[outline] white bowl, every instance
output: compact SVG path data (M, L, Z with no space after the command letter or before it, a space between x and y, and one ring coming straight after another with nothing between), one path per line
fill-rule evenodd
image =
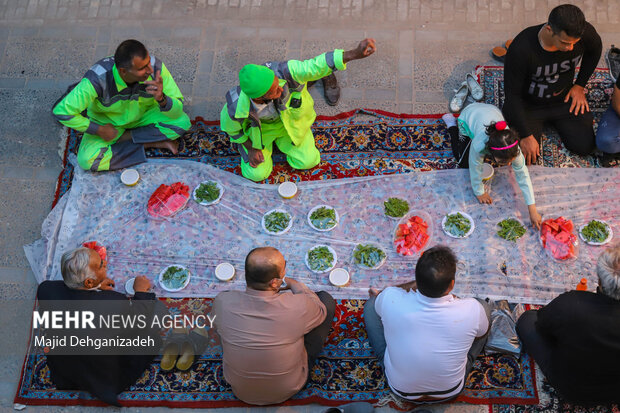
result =
M307 217L307 221L311 228L315 229L316 231L325 232L330 231L337 227L339 222L339 217L338 213L336 209L328 205L318 205L311 209L308 214ZM325 208L333 209L335 213L336 224L332 227L330 228L322 229L315 227L312 223L311 218L310 218L313 212L322 207L327 207Z
M135 276L134 278L131 278L126 281L124 286L127 294L132 296L135 295L134 284L135 280Z
M189 271L185 266L177 264L173 264L166 267L160 272L158 279L159 284L161 288L167 291L172 292L176 292L181 290L185 288L189 283L191 276L190 272ZM185 282L181 287L177 288L170 288L166 286L163 282L163 276L166 271L166 270L171 267L176 267L181 268L187 270L188 275Z
M224 262L217 265L215 269L215 275L218 280L223 281L230 281L234 277L235 273L235 269L233 265L226 262Z
M360 269L373 270L379 269L387 260L388 254L385 248L378 244L374 242L361 242L356 245L353 249L352 257L351 259L354 264ZM379 249L384 252L385 256L376 266L372 267L368 267L360 263L356 263L355 255L355 251L358 245L370 245Z
M287 232L291 229L293 222L293 218L291 214L287 211L283 209L276 208L271 210L264 214L261 220L261 224L262 228L267 234L274 235L281 235ZM277 232L272 232L267 230L265 223L265 217L274 212L280 212L288 214L290 218L289 223L287 227L281 231Z
M462 211L453 211L444 216L441 223L443 231L449 236L453 238L460 239L465 238L471 235L473 232L475 228L475 224L473 218L468 214ZM471 225L469 231L462 236L457 236L450 233L446 228L446 223L448 215L452 215L458 213L459 213L469 220Z
M492 178L494 174L494 170L493 166L487 163L483 163L482 181L487 181Z
M122 173L120 178L122 183L126 185L127 186L135 186L138 182L140 178L140 176L136 169L128 168L130 169L125 169Z
M222 185L218 182L213 180L206 180L197 185L194 189L192 193L192 196L195 201L201 205L206 206L214 205L218 203L221 199L223 195L224 191L224 189ZM200 185L210 183L210 182L214 182L220 191L219 197L216 199L210 202L204 201L199 201L196 196L196 192Z
M295 183L287 181L283 183L278 186L278 192L281 197L286 199L290 199L294 197L296 194L298 190L297 186Z
M305 263L308 269L313 272L316 273L324 273L329 271L333 269L335 266L337 262L337 255L335 250L331 247L327 245L319 244L320 245L315 245L306 252L305 259ZM328 268L324 270L320 271L314 270L310 267L309 262L308 260L310 251L311 251L319 247L326 247L333 256L333 260L332 265Z
M338 287L342 287L348 284L350 280L350 276L348 271L342 268L336 268L331 271L329 276L329 280L331 284Z

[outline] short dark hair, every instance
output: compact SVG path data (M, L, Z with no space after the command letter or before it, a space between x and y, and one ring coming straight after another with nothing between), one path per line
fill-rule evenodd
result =
M518 139L518 134L516 130L507 128L500 130L497 129L497 122L492 122L486 126L486 133L489 138L487 144L488 149L495 159L499 161L507 161L511 160L517 156L519 152L519 145L517 144L510 148L497 150L492 148L505 148L515 143Z
M249 287L257 289L263 289L273 278L279 278L280 272L280 268L274 262L263 262L253 259L253 255L259 250L263 249L266 247L254 248L246 257L245 262L245 275L246 283Z
M455 278L457 258L449 247L441 245L437 245L425 251L417 262L415 271L416 281L418 290L425 296L432 298L437 298L443 296L450 286L451 283Z
M117 48L114 55L114 60L117 67L120 68L131 69L133 62L133 58L137 56L143 59L147 56L148 53L146 47L142 43L138 41L133 39L129 39L122 42Z
M551 12L548 18L548 23L554 34L559 35L563 30L567 36L574 38L581 38L586 27L586 22L584 14L579 7L569 4L563 4L554 8Z

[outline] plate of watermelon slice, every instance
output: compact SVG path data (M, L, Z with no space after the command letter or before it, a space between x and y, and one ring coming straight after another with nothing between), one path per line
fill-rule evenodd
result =
M425 247L430 243L433 230L431 217L425 211L411 211L401 218L394 232L394 245L398 253L405 256L414 256L420 254Z
M571 259L577 258L578 252L578 239L574 232L574 226L572 221L560 216L560 217L544 220L541 225L540 239L543 247L551 257L559 261L565 261Z
M147 210L150 215L155 218L166 218L171 217L184 208L189 200L190 194L190 190L189 186L181 182L176 182L170 185L162 184L155 190L149 199L147 207Z

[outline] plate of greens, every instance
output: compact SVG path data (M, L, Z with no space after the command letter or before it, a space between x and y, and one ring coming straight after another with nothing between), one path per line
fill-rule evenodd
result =
M324 232L329 231L333 229L337 226L339 219L338 213L333 207L326 205L317 205L309 211L307 218L309 225L316 230Z
M585 242L590 245L604 245L611 241L613 237L613 232L610 225L606 221L600 220L591 220L586 224L581 226L578 233L581 239Z
M224 189L219 182L209 180L201 182L194 190L193 193L193 197L196 202L202 205L207 206L217 204L220 200L224 192Z
M261 224L264 231L272 235L281 235L289 231L292 226L293 221L292 217L289 212L285 210L276 208L265 213L262 218Z
M167 267L163 269L159 276L159 285L165 290L171 292L176 292L181 290L185 288L188 284L190 280L190 274L189 270L185 267L181 265L176 264Z
M515 242L524 235L527 231L526 227L519 220L515 218L507 218L502 220L497 223L497 235L501 238L510 241Z
M365 243L363 244L357 244L353 252L353 261L358 267L366 269L377 269L381 267L387 259L387 255L383 249L379 245L372 243Z
M472 234L475 228L475 225L472 217L465 212L455 211L444 216L442 223L442 228L447 235L453 238L465 238Z
M337 255L334 249L326 245L316 245L306 252L305 261L306 265L313 273L322 273L330 271L335 267L337 260Z
M409 204L406 200L399 198L392 197L383 202L384 208L384 212L387 217L394 219L400 219L408 213L410 208Z

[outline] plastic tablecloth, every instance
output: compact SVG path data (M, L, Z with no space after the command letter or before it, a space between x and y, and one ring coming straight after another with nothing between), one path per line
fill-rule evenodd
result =
M244 259L249 251L260 246L273 246L282 252L287 262L287 276L303 281L312 289L329 291L335 298L367 298L369 286L381 288L413 280L418 256L406 257L397 254L391 240L398 221L384 216L383 201L390 197L400 197L409 201L412 209L426 212L432 219L432 236L428 246L443 244L452 247L459 260L454 293L460 296L486 297L542 305L566 290L574 288L580 278L587 277L592 291L597 286L596 259L603 248L581 244L578 259L564 262L555 261L542 249L538 233L530 227L527 209L510 167L497 169L492 181L486 184L494 201L492 205L480 205L470 189L468 170L446 170L394 175L300 182L298 195L289 201L279 197L276 185L256 184L236 175L199 162L176 160L150 160L136 167L142 177L136 187L126 187L120 181L120 172L90 173L76 167L72 187L61 199L42 224L42 239L24 247L37 281L60 279L60 258L62 253L94 239L108 248L108 275L116 281L116 290L123 291L125 280L140 275L151 276L157 295L173 297L212 297L222 290L245 288ZM620 169L596 168L557 169L534 166L530 170L538 208L543 218L565 216L579 226L594 218L608 221L618 238L620 210ZM171 218L154 219L145 211L149 196L159 185L181 181L193 188L205 180L217 180L225 189L221 202L212 206L202 206L190 199L186 208ZM317 244L327 244L334 248L338 257L337 267L347 268L351 276L350 284L342 288L330 286L327 273L315 274L306 267L304 259L307 250ZM466 212L474 218L476 228L472 235L464 239L451 239L441 230L441 220L445 214L457 210ZM386 264L376 270L361 269L353 263L352 254L356 244L369 242L380 244L387 254ZM167 293L156 283L161 270L172 264L184 264L191 272L190 284L179 293ZM307 211L320 203L337 208L340 218L337 228L329 232L318 232L307 224ZM261 227L262 215L275 207L290 211L294 220L292 230L281 236L266 234ZM496 223L507 217L516 217L528 226L527 234L515 243L503 240L496 235ZM219 282L214 275L214 267L221 262L230 262L236 267L236 275L231 282ZM506 275L499 268L503 262L506 266Z

